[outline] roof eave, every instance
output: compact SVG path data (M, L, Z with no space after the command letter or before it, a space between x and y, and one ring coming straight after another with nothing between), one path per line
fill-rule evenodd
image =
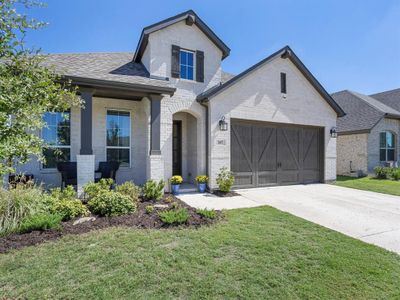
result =
M136 50L133 61L140 62L148 42L149 35L154 32L176 23L190 18L193 24L197 25L202 32L221 50L222 54L222 60L229 56L230 52L230 48L209 28L197 15L193 10L190 10L151 25L144 28L142 31Z
M65 79L71 81L71 84L79 86L95 88L107 88L127 91L148 93L149 94L163 94L172 96L175 92L177 88L167 87L163 87L151 85L132 83L120 82L100 79L96 79L83 77L65 75L61 77Z

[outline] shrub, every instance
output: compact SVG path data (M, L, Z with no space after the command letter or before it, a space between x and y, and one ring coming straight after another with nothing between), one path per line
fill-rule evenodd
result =
M198 209L197 208L196 213L204 217L211 219L215 219L217 216L217 214L215 210L202 209Z
M29 185L18 185L14 188L9 189L11 190L0 189L0 236L16 231L23 220L33 215L40 213L45 213L49 212L52 201L52 198L40 187Z
M392 171L392 178L397 181L400 180L400 168L394 168Z
M170 179L170 183L174 185L181 184L183 182L183 178L181 176L177 175L173 176Z
M148 200L155 200L157 201L161 199L163 195L163 190L165 186L165 182L162 180L161 180L157 183L156 181L152 180L148 180L145 184L143 188L143 193L144 197Z
M63 221L67 221L74 218L85 216L89 215L89 211L85 205L81 202L81 200L73 198L74 199L63 198L65 199L60 199L56 201L53 205L51 210L52 212L61 216Z
M147 214L151 214L154 210L154 206L150 205L147 205L145 209Z
M50 193L52 197L58 200L73 200L77 198L77 195L73 186L68 186L61 190L61 188L57 188L51 189Z
M102 193L102 192L111 190L111 188L113 184L113 180L111 179L99 179L101 180L97 183L91 182L85 185L83 189L86 196L90 199L95 197Z
M43 230L54 229L61 229L61 226L62 216L61 216L57 214L48 214L40 213L42 214L38 214L28 217L22 221L21 225L19 227L19 232L21 233L25 233L30 232L36 230L45 231Z
M103 191L97 195L93 198L89 200L88 205L90 211L97 215L104 216L117 216L131 213L136 210L136 205L132 201L130 197L117 192L109 191Z
M172 202L171 204L171 208L174 209L180 208L179 207L179 203L177 202Z
M378 166L374 168L374 171L377 179L387 179L391 176L391 172L392 172L391 168L387 167Z
M139 197L141 193L141 191L140 187L136 186L133 182L128 181L120 185L117 185L115 189L116 191L124 195L129 196L134 203L136 203L139 201Z
M217 177L216 181L219 187L219 190L226 193L229 192L234 182L234 176L232 172L227 169L229 168L224 167L220 169L220 172Z
M208 176L204 175L198 175L195 180L196 180L197 183L207 183L208 181Z
M189 216L188 212L186 208L180 208L182 209L174 210L170 210L159 212L158 214L162 222L166 224L181 224L186 223L189 217Z

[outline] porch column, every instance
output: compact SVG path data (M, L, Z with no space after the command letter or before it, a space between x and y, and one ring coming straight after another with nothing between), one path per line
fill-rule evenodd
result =
M80 153L77 157L77 188L78 196L81 197L83 193L83 186L89 182L94 181L95 163L95 156L93 155L92 140L92 123L93 105L92 101L94 91L90 89L80 89L81 97L84 101L84 106L81 110L81 144Z
M150 101L151 118L150 119L150 148L147 167L147 175L148 179L159 180L164 179L164 163L161 151L161 101L163 97L162 95L150 95L149 99Z

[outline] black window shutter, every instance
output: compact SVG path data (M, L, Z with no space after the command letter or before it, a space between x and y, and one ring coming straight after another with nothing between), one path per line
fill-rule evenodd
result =
M202 51L197 50L196 53L196 81L199 82L204 82L204 52Z
M286 73L280 73L281 89L281 93L287 94L285 93L287 93L286 80Z
M171 77L175 78L179 78L180 76L180 72L179 68L180 64L179 62L180 52L180 47L176 45L172 45L171 66Z

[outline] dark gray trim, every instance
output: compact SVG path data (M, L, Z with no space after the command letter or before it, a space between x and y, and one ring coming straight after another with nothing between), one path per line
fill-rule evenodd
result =
M364 129L362 130L355 130L351 131L337 132L338 136L345 135L360 134L366 133L370 133L370 130L368 129Z
M196 81L199 82L204 82L204 52L199 50L196 50Z
M180 78L180 47L176 45L172 45L171 48L171 77L174 78Z
M206 170L206 174L209 178L209 107L208 105L204 103L200 103L206 110L206 118L205 122L206 126L205 127L206 135L205 148L206 146L205 152Z
M191 26L193 24L197 25L200 30L222 51L222 59L226 58L230 53L230 48L208 27L197 15L193 10L189 10L174 16L166 19L149 26L145 27L142 31L136 50L133 61L140 62L143 54L148 43L148 38L150 34L154 32L181 21L185 20L187 25Z
M121 82L117 82L113 81L98 79L87 78L74 76L63 76L65 79L70 80L73 85L75 85L97 89L98 88L107 88L115 90L122 90L132 92L150 93L161 94L173 95L177 88L169 87L164 87L142 84L137 84Z
M81 108L81 144L80 155L89 155L93 154L92 141L92 105L93 99L92 101L94 91L90 89L80 89L80 95L84 102L84 107Z
M327 102L335 111L340 118L346 114L339 105L335 101L326 91L322 86L294 53L288 45L284 47L246 70L229 80L227 82L209 90L197 96L197 100L200 102L207 102L213 97L234 84L247 75L278 56L280 56L285 59L289 58L310 83Z
M151 109L151 128L150 132L151 136L150 145L150 155L160 155L161 153L160 145L161 123L161 102L162 96L160 95L150 95Z

